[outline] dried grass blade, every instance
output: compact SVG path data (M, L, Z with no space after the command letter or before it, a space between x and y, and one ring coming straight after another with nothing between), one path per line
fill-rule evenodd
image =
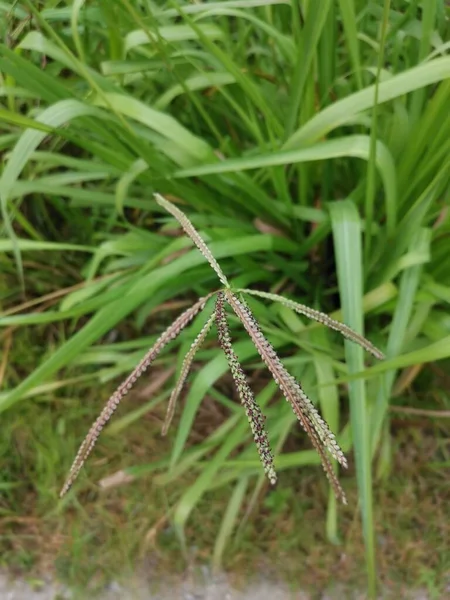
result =
M176 218L183 228L186 233L195 244L202 254L207 260L218 276L223 285L229 288L229 284L217 261L215 259L207 245L186 215L181 210L158 193L155 193L154 196L157 203Z
M219 292L217 297L215 313L219 342L226 357L242 404L245 409L253 434L255 443L265 472L269 480L272 484L276 483L277 477L275 472L273 455L271 451L267 432L265 428L265 418L259 406L256 402L252 391L248 384L247 379L237 356L232 347L230 333L225 311L224 300L225 300L223 292Z
M341 333L346 338L358 344L364 349L380 360L385 358L384 354L368 340L345 324L335 320L324 313L279 295L261 291L249 289L242 289L238 292L246 293L268 299L280 303L296 312L305 316Z
M119 386L106 403L101 413L91 427L86 437L80 447L73 463L66 481L60 493L60 497L65 495L77 477L85 461L94 447L102 430L117 408L121 400L130 390L139 378L151 364L162 350L166 344L176 338L191 321L204 307L207 301L212 294L200 299L192 306L181 314L161 335L150 350L146 354L133 371Z
M168 406L165 419L162 430L162 435L166 435L172 421L178 399L190 370L193 361L197 352L203 343L210 330L215 317L214 313L213 313L203 327L191 346L183 361L179 377L169 400Z
M345 503L345 497L328 458L324 451L324 446L332 456L346 468L347 461L334 436L297 381L290 375L282 364L270 342L265 338L249 308L244 301L240 301L230 290L225 290L226 299L244 326L259 353L285 397L290 403L300 423L320 455L324 469L333 486L335 493Z

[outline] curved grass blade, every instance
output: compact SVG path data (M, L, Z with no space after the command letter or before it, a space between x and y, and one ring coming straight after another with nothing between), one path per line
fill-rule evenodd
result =
M296 148L302 148L323 138L331 131L343 125L360 113L373 107L375 95L375 85L371 85L333 103L315 115L292 135L283 146L284 150ZM425 87L446 80L450 75L450 56L445 56L418 65L397 74L379 84L377 101L378 105Z
M347 461L334 436L298 383L285 369L272 346L264 336L247 305L241 301L229 290L224 290L226 299L244 326L259 353L285 397L290 404L301 425L310 438L321 459L323 467L336 495L342 502L346 503L345 495L334 472L333 467L324 450L324 446L334 459L347 468Z
M240 289L239 292L261 297L280 303L298 313L303 315L341 333L346 338L358 344L368 352L377 358L381 360L385 358L383 353L368 340L363 336L355 331L345 324L335 320L324 313L279 295L251 289Z
M175 217L181 225L188 236L190 237L202 254L207 260L218 276L223 285L224 285L228 288L230 287L228 282L218 263L214 257L206 244L185 214L177 207L159 194L155 192L154 196L157 203Z
M242 404L244 406L253 434L255 443L265 472L270 482L275 485L277 478L273 462L273 456L270 447L267 433L264 424L265 418L259 406L256 402L252 391L248 384L247 379L238 358L233 349L231 343L231 338L224 305L225 298L223 292L219 292L217 297L215 313L219 342L226 357Z
M102 430L117 408L120 402L123 398L131 389L139 378L151 364L162 350L166 344L176 338L191 321L204 307L210 295L200 299L192 306L181 314L161 335L150 350L146 354L133 371L120 385L107 402L101 413L92 426L80 447L73 463L66 481L60 493L60 497L64 496L70 488L77 477L84 463L94 447Z
M188 375L193 361L197 352L203 343L210 330L215 317L213 312L192 344L184 359L178 380L169 400L168 406L165 419L162 430L162 435L166 435L167 433L173 418L177 401Z

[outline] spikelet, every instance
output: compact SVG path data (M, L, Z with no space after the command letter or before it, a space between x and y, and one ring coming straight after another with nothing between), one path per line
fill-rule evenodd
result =
M238 292L245 293L264 298L280 303L296 312L305 316L341 333L346 338L360 345L365 350L380 360L384 359L384 354L368 340L345 324L333 319L326 314L294 301L279 295L251 289L240 289Z
M154 196L158 204L174 216L182 226L184 230L198 248L203 256L205 257L219 278L222 284L228 288L230 287L228 282L218 263L212 254L205 242L185 214L173 204L156 192Z
M224 290L226 299L244 326L260 355L286 399L290 404L301 425L310 438L320 456L323 467L330 481L337 496L346 504L345 495L334 472L333 468L323 448L324 446L341 465L347 467L347 461L334 436L298 383L285 369L269 341L265 338L249 308L244 301L240 300L229 290Z
M215 317L214 312L209 318L192 344L183 361L179 377L169 400L168 406L165 419L162 430L162 435L166 435L172 421L178 399L190 370L193 361L197 352L203 343L210 330Z
M246 376L242 368L238 358L232 347L230 334L224 306L224 296L223 292L219 292L217 297L215 313L219 342L227 359L234 382L251 427L256 447L258 452L265 472L269 480L272 484L276 483L277 478L274 466L273 457L264 423L265 419L259 406L256 402L252 391L248 384Z
M94 447L102 430L105 426L119 405L124 396L129 392L139 378L147 369L166 345L168 343L176 338L191 321L204 307L211 294L200 299L192 306L185 311L163 332L154 345L146 354L133 371L119 386L109 399L105 405L99 416L93 424L87 435L81 445L75 458L66 481L60 493L60 497L64 496L70 488L77 477L84 463Z

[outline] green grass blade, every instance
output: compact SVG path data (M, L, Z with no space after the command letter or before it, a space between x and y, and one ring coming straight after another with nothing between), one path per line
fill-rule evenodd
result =
M340 297L344 320L355 330L363 335L363 308L362 304L363 286L361 235L361 225L357 209L351 201L343 201L330 204L330 208ZM357 477L360 500L366 552L366 563L369 594L373 597L375 593L376 578L372 486L371 454L369 417L366 394L365 380L357 380L349 384L349 395ZM345 352L349 373L355 373L362 370L364 365L363 351L360 347L345 341Z
M147 163L142 159L137 159L121 177L117 185L115 202L117 213L123 216L124 207L128 191L135 179L139 177L139 175L148 169Z
M241 418L232 429L225 427L235 419L235 414L221 427L228 431L222 443L212 458L208 460L200 475L194 483L183 495L176 507L174 521L181 540L184 540L184 530L187 519L198 502L207 491L214 488L218 480L223 479L227 481L230 479L228 475L223 475L218 471L232 465L227 458L231 452L239 446L246 437L251 437L247 418L243 409L241 409ZM263 409L267 402L272 398L274 389L270 383L257 395L256 400ZM231 474L231 481L243 475L242 470L238 468ZM240 356L245 356L245 349L242 353L239 349L244 347L244 343L240 342L234 346L238 351ZM221 354L216 357L224 360L227 370L228 366L225 358ZM252 446L252 454L257 455L256 448ZM216 363L216 358L208 364ZM258 473L262 472L260 464Z
M17 238L13 228L8 208L8 204L13 187L23 169L27 163L31 154L46 136L45 132L34 129L28 129L21 137L12 152L0 179L0 207L7 233L13 244L13 250L20 279L23 282L23 271L21 254L17 242ZM82 115L93 114L94 109L73 100L64 100L47 109L36 120L51 127L58 127L67 122Z
M384 7L383 18L381 28L381 35L374 92L374 97L372 113L371 134L370 132L371 142L370 155L367 166L367 177L365 199L365 225L367 233L364 240L364 249L365 265L367 263L371 248L372 237L370 233L372 229L376 189L376 147L378 136L378 101L380 77L384 59L385 42L389 11L390 0L384 0ZM395 227L396 212L395 208L387 212L387 231L388 235L392 235Z
M390 371L421 364L430 363L450 357L450 335L447 335L432 343L423 345L417 350L388 359L365 370L330 381L326 385L344 384L362 379L367 380L370 378L377 377Z
M183 540L185 525L190 514L203 495L211 486L219 470L223 467L227 457L241 443L248 425L246 419L238 424L230 433L212 458L208 460L207 464L193 485L188 488L181 498L176 507L174 515L174 526Z
M370 156L370 136L355 135L326 141L306 148L289 151L284 151L226 160L212 164L206 164L185 169L175 172L174 177L178 178L193 177L222 173L232 173L250 169L263 168L274 166L325 160L347 156L355 157L368 160ZM394 223L397 204L397 188L395 166L390 152L382 142L377 141L374 159L384 185L386 209L389 223Z
M281 134L282 128L272 108L267 102L262 94L260 89L256 86L251 77L244 75L241 68L226 51L222 50L217 44L203 33L197 23L180 7L178 9L181 16L188 24L197 35L199 39L210 54L214 56L219 61L226 71L230 73L236 80L237 84L241 87L243 92L249 101L253 103L255 109L261 112L267 122L268 126L272 128L275 133Z
M220 570L222 566L222 560L225 547L232 534L236 524L238 514L242 507L249 482L249 478L243 475L237 483L230 499L225 513L223 517L221 525L215 541L212 560L213 566L216 570Z
M319 40L330 9L331 4L331 0L316 0L313 2L309 2L307 8L304 27L302 33L302 43L298 45L298 54L295 62L293 66L293 78L290 89L290 102L287 112L287 117L285 131L285 138L290 137L298 124L300 106L302 102L304 93L304 89L312 70L313 64L313 60L316 54Z
M386 355L388 359L398 356L402 350L407 332L423 268L423 264L419 264L406 269L402 274L399 287L399 294L392 321L386 351ZM371 418L371 427L372 453L375 453L378 446L382 427L389 404L390 393L396 376L396 370L386 372L381 379L376 401ZM421 251L430 257L431 231L427 229L420 229L411 241L411 250Z
M352 120L361 112L373 107L375 86L372 85L334 103L316 115L291 136L284 146L285 150L291 149L313 143L325 136L334 129ZM389 79L380 83L378 91L378 103L382 104L411 92L442 81L450 77L450 57L446 56L412 68L395 75Z
M158 99L153 106L158 110L166 110L171 102L176 98L187 92L187 90L194 91L220 87L226 85L230 85L235 82L234 76L226 72L208 72L210 73L197 74L187 79L181 84L177 84L166 90Z
M128 95L112 93L107 93L102 97L97 99L97 105L105 107L110 107L115 111L120 114L136 121L141 124L158 133L175 144L180 150L180 154L182 165L192 164L193 161L201 161L213 158L212 150L205 141L194 135L171 116L147 106L142 102Z
M435 31L435 23L437 11L438 0L428 0L423 6L423 12L421 22L422 29L420 37L420 45L418 55L418 63L424 60L431 49L431 40L432 36ZM411 104L411 119L413 123L418 120L423 108L423 104L425 100L424 89L419 89L414 93Z
M358 32L355 10L355 0L339 0L339 6L344 28L345 36L344 35L345 42L348 47L351 63L356 84L359 89L363 86Z
M40 241L24 239L17 239L16 243L21 252L30 251L38 252L43 251L64 251L62 250L78 252L95 253L97 249L93 246L87 246L68 243L62 243L46 241ZM0 252L11 252L13 249L13 242L9 239L0 239Z

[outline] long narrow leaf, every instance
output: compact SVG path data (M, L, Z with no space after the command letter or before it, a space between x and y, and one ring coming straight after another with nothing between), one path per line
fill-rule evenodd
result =
M340 296L344 318L356 331L363 332L363 309L362 304L363 290L361 232L361 226L357 210L351 201L334 202L330 206ZM366 394L365 380L357 380L349 384L352 431L355 449L356 468L362 515L366 552L366 563L370 590L373 596L375 586L375 551L373 521L373 508L370 433L369 417ZM364 368L362 347L346 342L346 360L350 374L360 371Z

